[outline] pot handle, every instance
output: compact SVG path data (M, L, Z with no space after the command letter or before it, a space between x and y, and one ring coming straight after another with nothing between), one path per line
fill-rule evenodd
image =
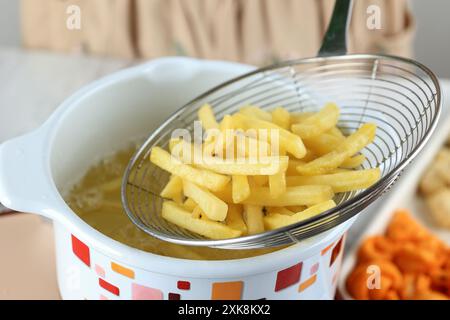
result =
M61 211L56 209L63 201L51 179L50 170L44 155L45 139L44 130L41 129L8 141L0 145L0 202L5 206L15 211L36 213L52 219L56 218Z

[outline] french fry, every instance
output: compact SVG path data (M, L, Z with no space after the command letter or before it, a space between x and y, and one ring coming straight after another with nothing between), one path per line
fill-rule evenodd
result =
M204 104L198 111L198 117L202 124L203 128L207 130L210 129L219 129L219 125L216 120L214 113L210 105L208 104Z
M291 125L303 122L303 121L312 116L316 113L314 112L299 112L295 113L291 113L290 115L290 119Z
M220 190L218 191L213 192L216 197L227 203L233 203L232 194L232 182L230 181L227 185Z
M335 202L333 200L330 200L320 203L319 203L293 215L289 215L277 214L269 215L264 217L264 225L267 230L271 230L279 228L311 218L315 216L336 206Z
M338 148L338 151L345 151L348 156L349 157L354 155L374 140L375 136L376 129L376 125L371 123L365 123L355 132L348 136Z
M337 173L312 176L287 176L286 181L288 186L315 185L330 185L335 193L364 189L369 187L379 180L380 176L380 168L375 168L373 169L355 171L349 171Z
M240 109L240 113L241 113L247 116L257 118L262 120L271 122L272 120L272 116L270 112L265 111L258 107L254 106L245 106Z
M301 138L287 130L284 129L270 122L255 118L247 117L249 116L239 113L233 115L233 118L243 123L246 129L259 129L274 130L278 130L279 136L279 143L280 147L291 153L294 156L299 159L305 156L306 152L306 149ZM271 134L268 134L269 139L270 138ZM272 143L271 141L268 142Z
M334 103L328 103L318 112L291 113L282 107L277 107L269 112L253 105L243 106L238 113L224 116L219 124L210 105L206 104L199 109L198 116L204 129L214 129L202 143L191 143L181 139L173 139L169 141L170 154L157 146L152 149L150 159L154 164L171 173L171 178L161 193L164 197L173 200L163 202L163 215L167 220L198 234L214 239L230 238L245 234L255 234L307 219L335 206L333 199L335 193L357 190L369 187L380 178L380 169L356 170L366 158L359 151L374 139L376 126L372 124L365 124L352 134L346 137L337 126L340 110Z
M289 130L290 126L290 114L287 110L282 107L276 107L272 112L272 119L273 123L279 126L284 129Z
M245 175L233 175L232 178L232 194L233 202L235 203L239 203L246 199L250 194L250 188L247 176Z
M163 190L161 191L160 196L166 198L171 199L178 203L181 203L183 198L183 187L182 180L179 176L172 175Z
M192 211L192 217L198 219L200 219L204 213L202 209L197 204L197 207L196 205Z
M313 115L309 117L300 123L292 125L291 129L294 133L299 135L303 139L311 138L319 135L333 128L336 124L338 120L339 116L339 108L333 103L327 103L320 111Z
M238 230L242 232L242 235L246 235L248 231L245 222L243 218L243 212L242 214L243 209L241 205L230 204L226 220L225 221L227 226L228 226L233 229Z
M291 211L295 214L296 213L304 210L307 209L307 206L290 206L286 207L286 208Z
M302 165L297 166L297 172L303 175L313 176L316 175L326 174L339 167L342 163L347 157L344 152L333 151L312 161L305 164L300 164Z
M338 137L328 132L316 136L308 139L303 140L305 145L307 149L312 151L317 155L321 156L336 150L336 149L345 139L345 137L343 138Z
M289 159L288 167L286 173L288 175L298 175L297 168L297 166L302 165L304 165L306 162L302 160L293 159Z
M260 233L265 231L264 230L263 213L262 206L256 205L244 205L244 211L243 216L247 229L249 235Z
M204 187L213 191L220 191L231 179L227 176L223 175L208 171L209 170L201 170L185 164L173 157L166 151L159 147L152 147L150 158L151 162L174 175L178 176L184 180L187 180Z
M267 186L269 182L268 176L252 176L249 181L252 185L252 187L260 187Z
M278 207L300 205L313 205L333 198L334 193L331 187L326 185L310 185L306 186L287 187L286 192L279 197L275 199L270 196L270 189L267 187L262 187L252 188L250 196L241 203L246 204L268 206L274 206Z
M231 115L225 115L220 123L219 128L223 134L227 130L231 130L235 129L233 118L232 119Z
M272 198L277 198L283 194L286 190L286 176L285 172L279 172L274 175L270 175L269 178L269 184L270 194Z
M292 215L296 213L292 211L288 208L286 207L267 207L266 209L268 214L279 214Z
M367 123L363 125L355 132L346 138L336 149L336 150L326 154L304 165L299 165L296 170L302 175L314 175L325 174L338 167L349 157L353 155L362 149L374 139L376 127L374 124Z
M192 211L198 206L192 198L188 198L184 201L183 206L187 211Z
M162 208L162 217L168 221L178 226L211 239L220 239L233 238L241 236L242 232L238 230L233 229L222 223L214 221L194 218L191 212L187 211L181 206L172 201L164 201Z
M363 154L359 154L352 157L350 157L343 161L343 162L340 167L343 168L350 169L359 167L364 162L366 158Z
M263 159L254 159L251 161L247 159L234 159L226 160L215 158L203 158L203 161L196 163L196 166L205 169L216 172L217 173L229 175L272 175L280 171L285 172L287 169L289 158L286 156L275 157L277 156L271 156Z
M236 152L237 156L243 156L258 159L272 155L272 149L270 144L266 141L262 140L258 140L257 138L243 135L244 134L236 134Z
M339 128L335 126L336 127L331 128L328 132L330 134L334 136L339 139L345 139L345 136Z
M217 221L224 221L226 217L228 209L228 205L223 201L207 190L187 180L183 180L183 188L185 196L192 198L198 205L209 219Z

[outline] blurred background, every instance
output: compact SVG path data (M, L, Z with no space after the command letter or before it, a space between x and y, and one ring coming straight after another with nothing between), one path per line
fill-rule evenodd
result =
M439 76L449 78L450 76L450 65L445 58L450 56L450 42L446 40L450 26L450 19L448 19L448 12L450 12L450 2L443 0L410 0L408 4L412 12L416 26L416 30L413 42L413 53L415 58L433 69ZM0 0L0 46L17 47L21 46L23 42L21 36L21 27L25 23L21 19L20 3L29 1L9 0ZM57 2L63 5L77 4L84 1L44 0L32 0L36 3L53 3ZM100 2L107 6L116 4L122 2L133 2L135 1L95 0L91 2ZM381 1L365 1L371 3L376 3ZM300 2L310 2L307 0L297 0ZM331 3L334 1L322 1ZM402 19L399 15L396 19ZM22 15L26 19L27 15ZM151 0L148 2L155 2Z
M0 142L30 130L46 119L62 100L81 86L108 73L145 60L168 55L181 55L201 58L231 60L256 65L266 65L277 61L316 55L334 5L334 0L92 0L0 0L0 109L3 113L0 119ZM357 0L354 6L350 31L349 52L378 52L413 57L428 66L440 77L450 78L450 65L445 58L450 56L450 42L446 41L450 27L450 20L447 16L450 11L450 2L443 0L394 0ZM19 90L25 94L18 95Z

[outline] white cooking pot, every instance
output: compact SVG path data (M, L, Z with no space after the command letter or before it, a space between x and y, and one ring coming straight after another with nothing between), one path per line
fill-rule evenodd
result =
M335 286L340 267L345 232L353 222L354 218L327 232L288 248L265 255L244 259L224 261L201 261L170 258L141 251L118 242L100 233L80 219L64 201L62 196L98 160L127 145L130 141L147 135L173 112L201 92L221 82L252 69L252 67L234 63L177 58L164 58L121 71L88 85L63 102L47 122L33 132L0 145L0 202L13 210L37 213L53 220L56 246L58 281L61 294L64 299L308 299L330 299L334 297Z

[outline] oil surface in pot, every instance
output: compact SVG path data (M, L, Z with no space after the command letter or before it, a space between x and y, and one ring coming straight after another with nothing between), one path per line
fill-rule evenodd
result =
M135 248L160 255L186 259L205 260L221 260L236 259L255 256L274 251L274 249L242 250L228 250L208 248L190 247L173 244L159 240L148 235L142 231L131 222L122 207L120 193L121 179L129 160L135 151L135 147L129 147L102 161L90 168L80 182L76 184L67 197L66 200L70 207L87 223L100 232L120 242Z

